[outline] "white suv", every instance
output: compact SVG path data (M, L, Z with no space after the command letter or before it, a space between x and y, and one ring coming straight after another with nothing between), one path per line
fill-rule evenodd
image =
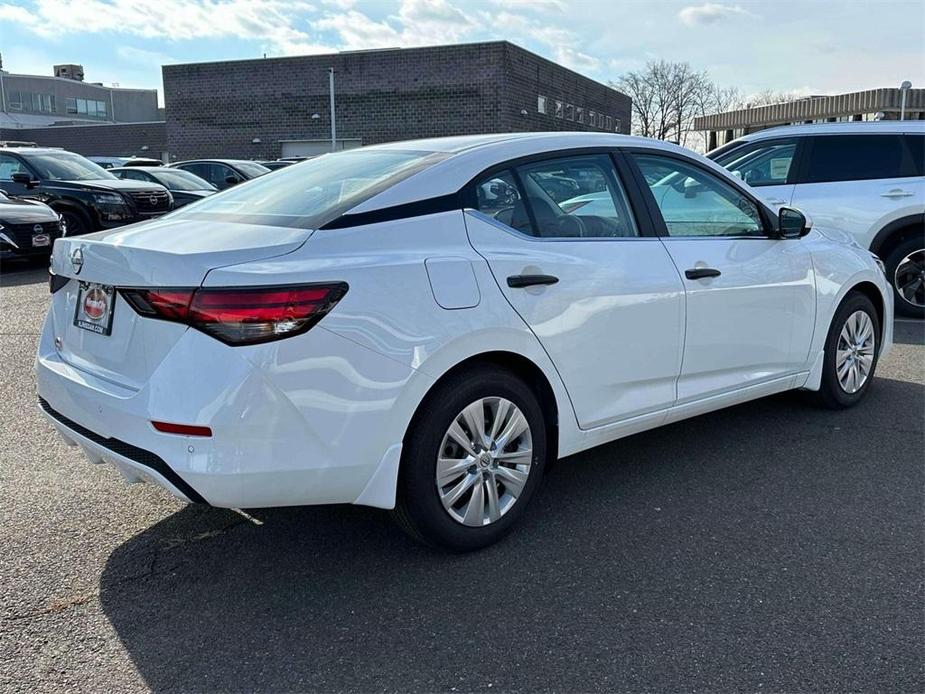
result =
M820 226L839 229L851 234L856 241L882 258L895 294L897 312L914 317L925 316L925 121L880 121L818 124L778 127L747 135L711 152L708 156L753 186L773 206L795 206L809 214Z

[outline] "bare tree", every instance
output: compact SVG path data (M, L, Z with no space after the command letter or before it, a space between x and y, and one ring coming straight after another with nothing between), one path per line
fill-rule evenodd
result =
M748 107L756 107L794 101L805 97L797 92L777 91L771 89L767 89L750 96L746 99Z
M687 63L674 63L661 60L648 63L643 70L627 72L613 85L632 98L633 132L638 135L671 141L682 145L697 147L700 143L694 141L701 137L693 131L693 118L709 113L733 107L742 101L737 89L721 89L716 86L705 71L697 72Z

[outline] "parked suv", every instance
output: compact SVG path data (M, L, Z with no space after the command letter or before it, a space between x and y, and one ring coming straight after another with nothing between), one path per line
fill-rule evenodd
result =
M8 256L46 258L50 255L55 240L64 235L64 227L58 214L47 206L35 200L22 200L8 197L0 190L0 258Z
M46 148L0 148L0 188L11 196L38 200L46 204L62 216L70 236L111 228L160 216L170 210L173 203L171 195L164 186L152 183L122 180L80 155L62 150Z
M925 317L925 121L880 121L801 125L775 128L748 135L713 151L708 156L757 189L767 202L775 206L795 206L806 212L821 226L843 230L882 259L894 291L897 312L914 317Z

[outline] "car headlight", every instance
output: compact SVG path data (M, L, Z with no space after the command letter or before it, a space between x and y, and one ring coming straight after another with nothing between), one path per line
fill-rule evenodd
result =
M126 200L120 195L116 193L93 193L93 197L94 201L101 204L120 205L127 205Z

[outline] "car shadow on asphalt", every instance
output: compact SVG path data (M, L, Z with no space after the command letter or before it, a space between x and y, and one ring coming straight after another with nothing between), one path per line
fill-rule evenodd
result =
M925 345L925 321L905 319L894 323L894 343L898 344L913 345Z
M349 506L253 510L259 525L232 511L191 505L127 541L111 554L100 581L101 606L147 685L155 691L370 690L576 690L732 688L813 689L920 688L920 596L923 422L925 386L879 378L866 402L850 411L832 412L808 407L795 393L772 397L624 439L562 461L551 472L524 521L506 541L476 554L447 555L419 546L404 536L382 511Z

